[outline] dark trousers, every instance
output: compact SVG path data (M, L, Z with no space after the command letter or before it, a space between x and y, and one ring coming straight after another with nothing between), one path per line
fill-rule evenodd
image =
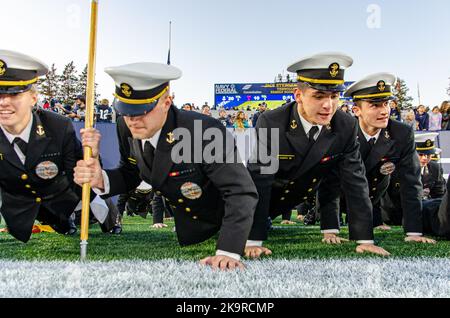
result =
M157 195L155 194L152 201L151 206L152 204L153 218L153 224L162 224L164 220L164 216L169 217L173 217L173 212L170 207L171 206L167 205L165 200L163 196Z
M450 205L449 201L450 191L450 179L447 183L447 190L443 198L423 201L423 207L422 212L424 229L423 227L423 233L436 236L445 237L450 239ZM383 203L383 219L387 224L391 225L402 226L402 215L401 206L392 203L394 202L386 199Z
M450 197L450 178L447 184L447 191L443 198L431 200L423 201L423 212L424 232L434 235L444 237L450 239L450 203L449 205Z

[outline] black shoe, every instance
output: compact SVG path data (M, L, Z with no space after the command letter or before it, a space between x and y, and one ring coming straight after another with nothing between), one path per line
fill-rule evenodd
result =
M72 228L65 234L68 236L73 236L77 234L77 228Z
M272 231L273 230L273 226L272 219L269 217L267 220L267 227L268 231Z
M70 217L68 221L69 229L67 233L65 234L68 236L75 236L73 235L77 234L77 227L75 223L75 219L72 217Z
M317 220L316 219L316 214L314 209L311 210L310 209L306 215L305 215L304 219L304 223L306 226L310 226L315 225Z
M118 225L114 226L112 230L109 232L114 235L118 235L122 233L123 229L122 231L122 227L121 225Z

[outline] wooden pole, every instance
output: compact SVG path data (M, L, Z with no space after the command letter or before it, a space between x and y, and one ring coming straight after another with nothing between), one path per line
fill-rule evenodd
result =
M85 128L92 128L94 125L94 120L95 86L96 50L97 42L97 32L98 10L98 0L92 0L91 5L90 36L89 48L88 71L86 101L86 107ZM91 189L90 184L84 184L82 188L82 205L81 228L81 241L80 245L81 253L81 259L82 261L86 260L87 254L89 223L90 199L90 195ZM89 160L92 156L92 149L89 147L84 147L84 160Z

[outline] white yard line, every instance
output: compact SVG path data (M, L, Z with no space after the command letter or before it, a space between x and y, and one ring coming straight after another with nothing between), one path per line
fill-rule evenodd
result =
M450 259L432 259L386 259L346 260L327 260L323 261L311 260L271 260L246 262L247 269L243 272L216 272L192 262L179 262L170 260L146 262L140 261L71 263L67 262L22 262L0 261L0 298L5 297L38 297L49 298L53 297L124 298L149 298L154 297L169 298L276 298L280 297L293 298L325 297L329 298L382 297L423 297L430 298L450 296Z

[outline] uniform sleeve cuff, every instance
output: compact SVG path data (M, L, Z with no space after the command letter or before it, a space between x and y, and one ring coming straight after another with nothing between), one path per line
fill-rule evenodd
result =
M216 256L225 256L235 259L236 261L240 261L241 260L241 256L237 254L228 252L221 250L217 250L216 252Z
M328 230L322 230L321 233L324 234L339 234L340 232L339 230L335 229L332 229Z
M263 241L258 241L248 240L246 244L247 247L262 247L263 243Z
M372 244L376 243L372 240L359 240L361 241L357 241L357 244Z
M411 232L406 234L408 236L423 236L423 233L415 233Z
M110 193L110 187L109 178L107 174L103 169L102 171L103 179L105 188L103 192L100 190L96 188L92 189L94 193L98 195L98 196L102 196L107 195Z

